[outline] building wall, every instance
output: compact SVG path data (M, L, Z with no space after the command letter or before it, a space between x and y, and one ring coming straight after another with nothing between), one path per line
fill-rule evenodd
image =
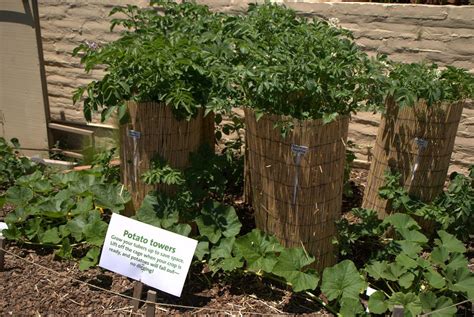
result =
M435 6L362 3L321 2L317 0L295 0L291 1L275 0L294 9L302 15L338 19L341 26L353 31L357 43L370 54L385 53L395 60L408 62L419 61L425 59L443 65L451 65L465 68L474 73L474 6ZM80 107L72 105L71 96L74 89L101 75L99 71L89 74L85 74L77 58L70 56L74 47L86 40L102 43L115 39L117 35L109 31L109 22L108 13L114 5L124 5L128 3L144 6L149 2L145 0L126 1L122 0L86 1L40 0L40 14L51 111L52 118L77 122L84 121ZM465 170L469 164L474 164L474 104L470 103L465 108L456 141L451 170ZM354 116L350 128L350 138L360 146L357 150L359 158L366 160L370 154L370 148L374 142L380 115L362 112ZM208 5L214 10L233 13L241 13L245 11L249 0L198 0L199 3Z

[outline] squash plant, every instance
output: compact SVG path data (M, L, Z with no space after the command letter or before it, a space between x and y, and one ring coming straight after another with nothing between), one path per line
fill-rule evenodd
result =
M377 104L383 99L378 83L383 81L383 65L377 60L372 60L355 44L349 31L332 25L325 21L316 18L312 19L297 16L295 12L280 5L266 3L262 5L250 5L246 16L228 22L229 29L236 48L234 83L245 105L254 109L259 117L264 113L286 115L298 119L322 119L326 122L332 121L339 115L347 115L356 111L361 105Z
M224 19L222 14L211 13L207 7L185 2L179 4L166 1L154 1L155 6L144 9L135 6L119 7L113 9L110 15L121 15L112 20L111 30L120 25L123 29L118 40L104 45L85 43L75 48L73 55L80 56L87 72L99 68L105 68L105 76L100 80L94 81L76 90L73 98L76 103L84 97L84 115L87 120L91 120L93 112L100 111L105 121L116 109L122 122L126 121L126 110L125 101L132 100L138 102L155 101L171 106L177 119L193 117L199 108L219 109L228 103L224 77L228 74L222 71L217 60L231 53L231 48L226 42L222 32Z
M56 173L49 171L42 173L38 171L18 178L13 186L7 190L5 196L6 202L14 206L14 211L8 214L5 219L8 226L2 233L7 239L14 240L20 243L51 247L57 249L56 256L69 259L73 257L73 251L79 249L88 251L80 263L80 269L86 269L96 264L98 259L108 226L106 221L111 212L120 212L124 210L126 203L130 200L130 196L123 186L117 183L108 183L106 178L98 168L86 171L74 171L67 173Z

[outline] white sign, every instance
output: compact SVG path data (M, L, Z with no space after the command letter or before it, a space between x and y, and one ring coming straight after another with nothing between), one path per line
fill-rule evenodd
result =
M308 147L306 146L298 145L294 144L291 144L291 148L292 152L296 154L301 154L303 155L308 151Z
M141 132L134 130L129 130L128 133L129 137L131 137L135 139L139 139L141 135Z
M112 214L101 256L99 266L142 282L155 288L179 297L181 294L186 277L197 245L197 241L181 235L165 230L116 214Z
M8 229L8 227L6 223L2 222L0 222L0 236L3 236L2 231L2 230L7 229Z

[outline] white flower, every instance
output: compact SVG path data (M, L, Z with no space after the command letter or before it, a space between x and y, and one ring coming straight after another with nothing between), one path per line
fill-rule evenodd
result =
M328 23L331 27L338 28L339 28L340 24L340 22L338 18L329 18Z
M93 50L97 50L99 47L99 45L95 42L86 40L85 43L89 48Z

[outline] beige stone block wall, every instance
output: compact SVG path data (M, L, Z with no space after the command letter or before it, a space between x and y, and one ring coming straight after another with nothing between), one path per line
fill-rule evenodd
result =
M302 15L319 17L324 19L335 18L339 19L340 25L352 31L358 44L370 54L385 53L395 60L409 62L427 60L444 65L451 65L465 68L474 73L474 6L431 6L365 3L341 3L337 0L330 2L315 0L274 0L292 8ZM114 5L124 5L128 3L144 6L149 2L145 0L126 1L122 0L89 1L40 0L40 13L52 118L78 122L83 122L81 107L73 106L71 100L72 92L76 87L101 76L100 72L85 74L77 58L71 58L72 49L85 40L89 40L104 43L116 38L116 34L109 32L109 22L108 13ZM470 164L474 164L474 104L470 103L464 110L456 142L451 170L465 170ZM350 138L359 144L358 157L367 161L367 150L374 142L380 116L362 112L354 116L350 128ZM199 3L208 5L214 10L233 13L242 13L253 0L198 0Z

